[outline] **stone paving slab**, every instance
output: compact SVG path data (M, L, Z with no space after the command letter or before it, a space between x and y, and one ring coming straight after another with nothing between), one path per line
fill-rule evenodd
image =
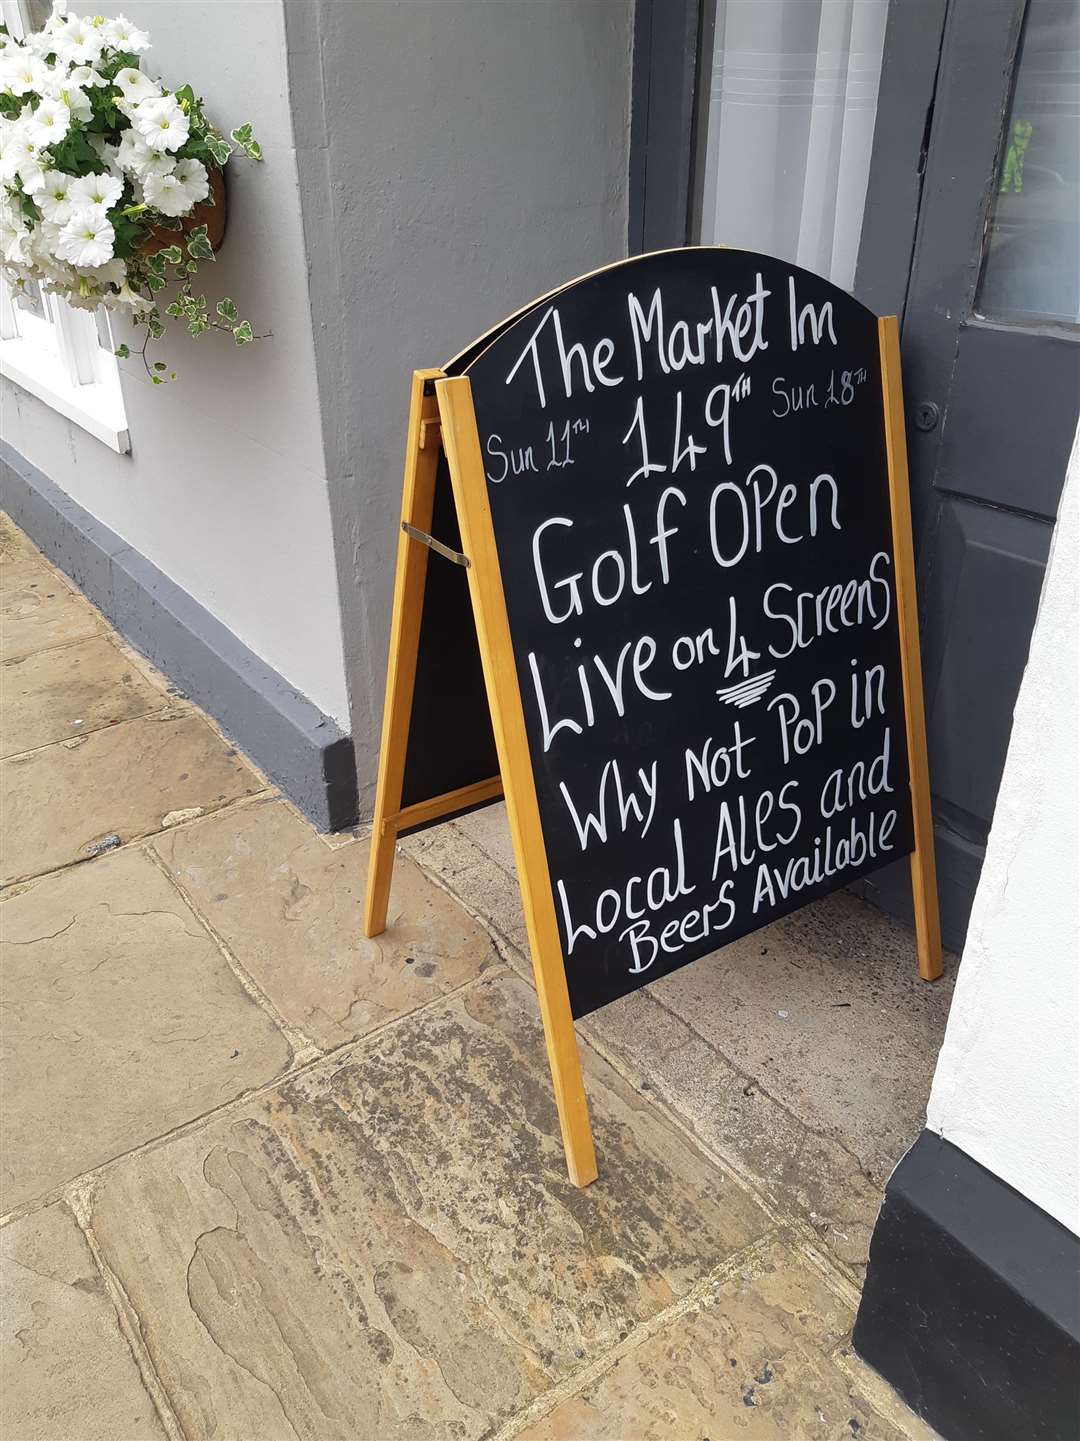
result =
M91 1212L95 1236L131 1304L155 1367L189 1441L213 1437L330 1441L480 1438L555 1382L565 1380L688 1292L700 1276L768 1232L769 1219L741 1189L705 1160L590 1050L584 1056L603 1179L581 1192L566 1177L535 997L523 983L505 973L488 978L264 1093L227 1117L122 1162L103 1178Z
M166 1435L140 1376L97 1267L69 1209L56 1205L6 1227L0 1235L0 1272L5 1300L0 1319L0 1431L7 1441L163 1441Z
M712 1151L747 1174L774 1207L787 1214L801 1214L836 1259L859 1274L865 1266L870 1237L881 1201L882 1188L866 1176L858 1158L841 1140L808 1127L786 1106L787 1098L764 1091L757 1077L735 1069L720 1052L646 991L627 996L580 1022L581 1028L652 1096L668 1105Z
M518 1433L517 1441L728 1441L854 1441L899 1441L904 1433L873 1412L830 1356L853 1321L851 1309L839 1300L789 1242L778 1243L714 1291L701 1309L679 1316L534 1425Z
M289 1023L297 1027L323 1049L332 1049L434 999L475 976L498 959L487 933L409 860L397 858L385 933L374 940L364 939L361 928L369 842L357 839L332 849L283 800L273 799L237 808L157 838L154 845L170 873Z
M861 1273L886 1176L922 1128L933 1063L942 1039L957 962L948 957L946 977L931 986L917 979L913 937L904 927L847 893L837 893L593 1013L579 1026L621 1070L668 1105L713 1151L754 1177L774 1205L805 1217L841 1264ZM409 838L402 847L492 927L508 960L524 978L532 976L505 809L501 803Z
M215 943L147 855L128 849L40 881L0 904L4 974L4 1099L3 1210L14 1208L280 1074L292 1057L285 1038L241 987Z
M0 670L0 755L5 757L81 735L165 707L167 698L147 680L106 636L34 652L22 658L5 661Z
M4 514L0 511L0 597L12 590L22 589L31 581L50 581L55 579L55 574L22 533L15 528Z
M947 955L945 976L931 985L917 975L914 933L848 892L840 891L791 914L786 918L656 982L655 997L765 1090L780 1097L805 1124L844 1141L880 1188L924 1123L926 1101L945 1028L959 959Z
M4 856L0 866L0 883L5 884L87 859L92 843L112 834L126 842L161 830L167 818L184 811L213 812L229 802L261 791L265 784L251 768L194 710L176 709L125 722L79 739L56 744L0 763L0 802L4 810Z
M35 558L34 554L17 546L9 549L0 559L0 654L8 660L53 646L102 634L105 625L96 610L80 595L69 588L53 570Z
M917 977L914 935L905 927L846 892L838 892L655 982L644 991L681 1019L710 1048L782 1101L804 1125L844 1143L879 1187L922 1126L934 1063L944 1032L958 960L947 956L945 977L931 986ZM527 961L528 951L504 806L499 804L405 840L404 847L495 928ZM611 1005L594 1014L599 1028L617 1008ZM625 1028L613 1026L613 1041Z
M520 974L531 979L532 974L528 939L513 860L504 803L498 803L460 821L436 826L402 839L398 849L441 880L461 902L488 924L499 938L501 951Z

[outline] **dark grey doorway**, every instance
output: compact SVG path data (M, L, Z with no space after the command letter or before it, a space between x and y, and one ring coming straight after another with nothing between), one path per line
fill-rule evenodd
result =
M890 0L854 292L880 313L901 314L931 765L944 934L948 945L961 947L984 854L1077 415L1080 361L1080 0ZM702 236L700 203L706 124L716 66L718 25L736 31L746 0L680 0L669 9L638 0L631 172L631 251L724 236ZM906 867L880 873L864 889L894 914L911 908ZM789 23L781 0L770 0L780 37ZM784 104L784 45L778 39L779 92ZM733 214L746 198L731 189Z
M963 939L990 827L1070 448L1076 427L1080 370L1080 2L1071 0L950 0L945 17L921 159L924 172L903 320L903 344L933 791L944 929L951 945ZM859 270L869 278L893 242L881 233L898 162L889 119L912 106L903 75L885 70ZM885 46L910 47L910 14L942 7L896 4Z

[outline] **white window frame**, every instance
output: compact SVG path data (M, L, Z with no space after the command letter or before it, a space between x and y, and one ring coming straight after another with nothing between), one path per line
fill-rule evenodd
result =
M131 450L119 370L111 346L107 351L99 340L98 322L94 313L69 306L60 296L42 294L46 317L35 316L18 306L7 279L0 277L0 373L50 406L120 454ZM11 34L22 37L26 32L29 14L21 0L0 0L0 13ZM63 0L53 8L66 10Z

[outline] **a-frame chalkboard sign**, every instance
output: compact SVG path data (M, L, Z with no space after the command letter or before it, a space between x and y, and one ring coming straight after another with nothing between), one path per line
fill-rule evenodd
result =
M649 254L593 273L531 304L440 370L418 371L413 380L385 710L365 921L369 937L384 930L396 837L505 796L570 1178L585 1186L597 1173L572 1020L896 859L910 855L920 976L936 979L941 963L897 328L821 278L769 257L719 247Z

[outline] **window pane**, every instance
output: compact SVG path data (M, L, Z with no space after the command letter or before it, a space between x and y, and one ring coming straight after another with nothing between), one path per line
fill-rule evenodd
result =
M703 164L699 179L701 202L700 241L758 250L797 263L849 289L853 283L861 231L876 114L888 0L715 0L712 52L703 58L708 69Z
M107 310L102 306L98 306L93 313L97 341L99 348L111 355L116 350L111 336L111 329Z
M43 295L39 284L34 281L24 281L22 285L13 289L13 303L17 308L43 320L47 319Z
M978 313L991 318L1049 320L1080 323L1080 0L1030 0L1017 68L1013 99L1005 133L977 302Z

